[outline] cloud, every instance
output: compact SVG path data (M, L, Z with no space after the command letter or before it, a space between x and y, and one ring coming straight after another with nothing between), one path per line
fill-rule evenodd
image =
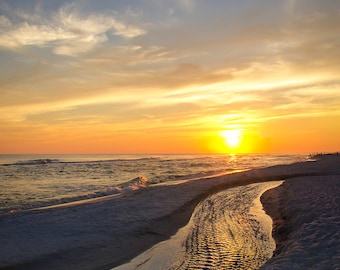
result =
M274 3L268 3L268 9L263 9L262 5L250 3L240 6L222 1L216 6L200 1L153 1L155 5L144 5L142 11L134 11L126 5L120 12L110 11L86 13L77 4L68 4L49 14L44 15L41 6L32 13L7 9L0 17L0 46L13 49L34 46L44 49L33 56L11 58L12 71L19 76L3 76L5 81L12 78L12 87L3 87L1 104L50 104L51 100L60 102L94 98L115 100L125 92L147 102L152 94L155 101L166 105L182 102L201 104L212 112L215 106L222 106L215 114L234 113L225 108L262 111L266 109L275 115L288 114L290 109L299 107L309 111L322 109L316 104L328 103L338 94L334 92L326 101L316 98L317 94L312 92L305 94L301 89L309 83L320 86L319 80L332 77L324 74L333 72L338 77L340 53L337 35L340 19L338 10L325 8L313 1L303 9L297 0L285 0L287 10ZM46 57L46 50L61 55L82 55L76 59L65 57ZM305 81L305 84L287 85L292 80ZM170 14L163 11L170 7L174 9ZM285 12L294 8L289 17ZM39 68L33 61L42 63ZM186 12L193 8L196 12Z
M285 8L287 13L292 13L294 9L296 2L296 0L285 0Z
M0 26L3 27L10 27L12 24L8 18L6 16L2 15L0 17Z
M81 126L109 126L112 131L143 129L161 127L167 128L174 127L182 127L200 121L197 118L201 111L201 107L197 104L182 102L174 104L146 104L139 99L135 101L121 102L112 101L95 104L86 104L33 112L27 112L21 116L21 120L29 125L66 126L70 127ZM4 121L7 119L1 119Z
M194 9L195 3L194 5L194 0L178 0L179 5L190 11L191 11Z
M72 56L84 53L107 41L110 36L121 36L125 38L131 38L145 33L145 31L139 27L128 24L118 19L116 14L95 14L85 15L80 13L75 6L70 4L61 7L58 11L52 14L51 18L44 17L42 14L37 14L31 15L27 13L19 12L13 12L16 16L16 20L7 17L3 15L0 18L0 46L11 49L17 49L24 46L35 46L43 48L51 48L54 53Z
M187 63L183 63L178 65L174 68L167 70L162 73L158 73L156 78L154 78L157 86L161 86L165 88L177 88L190 86L197 85L205 85L218 82L232 79L232 75L218 70L209 70L205 69L201 66L196 64Z

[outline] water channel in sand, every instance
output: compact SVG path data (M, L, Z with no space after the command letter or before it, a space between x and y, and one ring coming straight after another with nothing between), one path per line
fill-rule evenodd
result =
M275 247L275 243L271 236L271 220L262 209L262 205L259 199L262 193L266 190L280 185L283 181L268 182L236 187L212 195L198 204L188 224L179 230L177 234L167 241L161 242L134 259L130 262L113 269L117 270L138 269L174 269L178 270L187 269L258 269L270 258Z

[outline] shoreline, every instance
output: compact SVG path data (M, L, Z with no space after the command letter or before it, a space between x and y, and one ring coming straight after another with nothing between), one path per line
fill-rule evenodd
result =
M336 166L339 162L340 158L335 156L312 161L285 165L281 165L231 174L200 180L189 181L179 185L151 187L126 194L120 197L103 200L99 200L89 203L51 209L46 209L23 213L17 213L0 217L0 237L5 240L2 246L3 251L0 256L0 269L48 269L109 269L127 262L159 242L168 239L182 227L187 224L197 204L209 195L228 188L253 183L287 179L299 176L327 175L340 173ZM126 217L123 221L118 213L124 209ZM117 231L116 223L120 225L121 231ZM162 201L162 208L158 203ZM73 236L76 231L77 236Z

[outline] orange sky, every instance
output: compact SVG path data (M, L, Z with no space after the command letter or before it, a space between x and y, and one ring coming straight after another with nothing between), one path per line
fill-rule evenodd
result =
M288 153L340 151L340 81L339 77L340 57L338 33L340 22L340 2L328 0L242 1L162 0L122 1L70 1L17 3L9 0L0 2L0 153L241 153ZM238 145L230 146L223 135L227 129L239 132Z

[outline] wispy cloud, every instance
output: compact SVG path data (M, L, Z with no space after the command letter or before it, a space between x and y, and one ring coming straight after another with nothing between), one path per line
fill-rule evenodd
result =
M180 0L178 1L179 5L180 5L186 9L192 11L194 9L195 5L194 0Z
M294 9L296 0L285 0L285 8L287 13L292 13Z
M75 5L66 5L61 7L58 11L53 13L49 19L43 14L31 14L20 12L14 14L18 17L15 21L3 15L0 18L0 46L11 49L17 49L24 46L32 45L45 48L50 48L54 53L72 56L87 52L94 48L94 47L107 41L110 36L121 36L125 38L131 38L145 33L145 31L139 27L131 25L120 20L116 14L95 14L85 15L80 13Z
M340 21L339 2L331 0L311 0L307 3L295 0L269 1L207 1L194 0L96 1L46 1L32 0L29 4L18 1L4 0L0 2L0 125L14 131L45 127L63 131L63 125L90 133L89 126L95 124L99 133L103 129L111 135L118 130L157 130L157 134L163 132L215 130L231 127L253 128L253 132L268 127L284 133L282 123L295 122L297 129L299 119L314 119L331 115L333 120L340 114L339 76L340 68L340 41L338 37Z

